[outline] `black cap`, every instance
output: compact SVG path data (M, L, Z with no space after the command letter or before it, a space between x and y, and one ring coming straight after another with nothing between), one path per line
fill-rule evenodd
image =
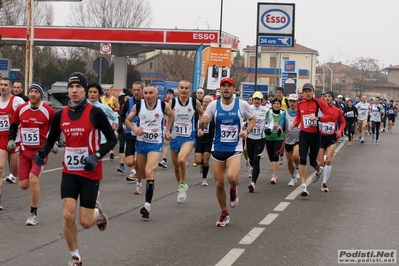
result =
M167 93L165 94L170 93L174 95L174 90L172 89L168 89L166 92Z
M310 83L305 83L302 87L302 89L310 89L314 90L314 86Z
M334 96L334 95L333 91L328 91L324 94L328 94L334 99L335 99Z

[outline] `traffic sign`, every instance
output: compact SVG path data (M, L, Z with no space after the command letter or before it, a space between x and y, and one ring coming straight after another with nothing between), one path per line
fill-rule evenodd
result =
M100 50L101 54L111 54L111 44L109 43L101 43L100 46Z
M18 77L18 73L15 71L10 71L10 77L12 80L16 80Z
M285 46L289 47L292 46L292 37L282 36L259 36L259 45L262 46Z
M101 74L105 73L108 70L109 64L105 57L98 57L94 60L93 64L93 68L97 74Z

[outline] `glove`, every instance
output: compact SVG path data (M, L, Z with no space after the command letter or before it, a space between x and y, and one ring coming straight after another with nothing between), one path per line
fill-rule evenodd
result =
M123 127L118 127L117 129L117 133L123 133Z
M16 144L14 140L10 140L8 141L7 150L11 152L14 151L15 151L16 147Z
M280 137L282 132L281 128L280 130L279 128L277 131L277 136Z
M265 134L267 135L271 135L271 133L272 133L270 128L266 128L264 131Z
M56 144L54 144L52 150L51 148L51 152L54 154L57 154L58 152L58 145Z
M45 156L43 152L42 151L38 151L35 155L34 157L34 161L37 166L44 166L45 164Z
M93 154L85 158L85 163L84 170L93 171L96 167L98 163L99 159L95 154Z

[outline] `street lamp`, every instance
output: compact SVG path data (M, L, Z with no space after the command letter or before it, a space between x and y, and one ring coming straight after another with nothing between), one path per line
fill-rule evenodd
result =
M316 67L317 69L317 64L321 66L322 67L323 75L322 91L324 94L325 90L324 88L325 80L325 72L324 65L321 64L317 59L318 58L313 58L313 56L310 57L311 59L316 61ZM311 84L313 81L313 63L311 63ZM309 58L309 56L307 55L304 57ZM314 85L316 85L315 83Z
M37 2L80 2L83 0L27 0L27 20L26 43L26 50L25 73L25 93L27 96L27 91L29 86L32 82L33 76L33 58L34 38L34 25L33 14L34 14L33 10L34 6L32 3Z
M329 69L331 73L330 82L330 89L332 92L332 87L333 73L332 69L327 65L323 65L325 66Z

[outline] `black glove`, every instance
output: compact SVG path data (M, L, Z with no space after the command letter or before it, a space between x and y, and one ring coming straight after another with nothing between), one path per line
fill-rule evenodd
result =
M117 133L123 133L123 127L118 127L117 129Z
M280 130L279 128L277 131L277 136L280 137L282 132L281 128Z
M34 161L37 166L44 166L45 164L45 156L43 152L42 151L38 151L35 155L34 157Z
M265 134L267 135L271 135L271 133L272 133L270 128L266 128L264 131Z
M85 158L85 163L84 170L93 171L96 167L98 163L99 159L99 157L98 157L94 154L91 155Z

